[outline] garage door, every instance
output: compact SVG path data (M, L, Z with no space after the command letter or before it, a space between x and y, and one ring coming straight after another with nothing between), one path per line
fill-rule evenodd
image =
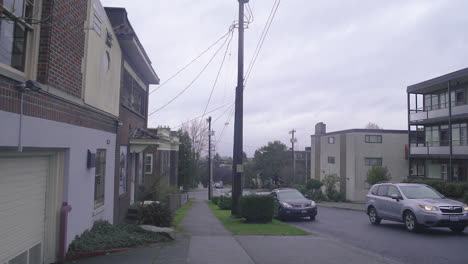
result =
M0 157L0 264L5 264L20 263L31 264L42 263L42 255L43 250L46 190L46 182L49 171L49 157L16 157L8 158Z

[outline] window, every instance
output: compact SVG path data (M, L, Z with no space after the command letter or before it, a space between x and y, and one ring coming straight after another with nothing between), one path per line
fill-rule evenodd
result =
M365 135L365 143L382 143L382 136L380 135Z
M20 71L24 72L25 70L27 54L27 47L33 47L29 42L32 38L32 35L35 28L32 23L32 18L37 18L38 14L34 14L34 0L9 0L7 1L2 1L3 9L0 9L0 15L2 18L0 21L0 62Z
M146 154L145 158L145 162L144 169L145 174L152 174L153 170L153 154Z
M382 196L387 196L388 192L388 190L389 186L387 185L383 185L379 186L377 193L377 195Z
M365 158L365 166L370 166L374 165L378 166L382 166L382 158Z
M411 167L410 174L411 176L420 177L426 176L425 175L425 160L411 160L411 162L410 169Z
M110 68L110 56L108 51L106 51L104 55L104 60L103 58L104 64L104 68L105 72L108 72Z
M335 157L333 156L329 156L328 159L328 163L331 164L335 164Z
M440 146L449 146L449 138L448 125L441 125L440 128Z
M452 106L456 106L465 104L465 89L459 89L451 92L451 96Z
M462 123L460 124L452 124L452 142L453 146L464 146L468 145L467 142L467 125L466 123Z
M146 113L146 92L127 70L124 70L123 83L123 93L121 93L123 103L128 107L134 111L144 116Z
M390 197L394 194L398 195L397 196L397 197L401 197L401 193L400 192L396 186L391 185L388 187L388 191L387 196Z
M370 192L372 193L370 194L377 195L378 189L379 186L375 186L377 185L373 186Z
M328 137L328 144L335 144L335 137Z
M106 155L106 150L104 149L98 149L96 153L96 158L95 177L95 181L94 202L94 207L97 208L103 205L104 203L104 195L105 177Z

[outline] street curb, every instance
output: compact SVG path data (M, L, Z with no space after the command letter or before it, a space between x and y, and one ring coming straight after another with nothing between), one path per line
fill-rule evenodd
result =
M325 207L330 208L341 209L345 210L358 211L365 212L365 209L350 208L337 206L329 205L325 205L318 203L317 205L320 207Z

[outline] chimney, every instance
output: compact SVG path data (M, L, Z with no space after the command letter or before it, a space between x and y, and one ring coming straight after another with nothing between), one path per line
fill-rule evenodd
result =
M325 124L322 122L315 124L315 135L318 136L319 136L326 133L326 124Z

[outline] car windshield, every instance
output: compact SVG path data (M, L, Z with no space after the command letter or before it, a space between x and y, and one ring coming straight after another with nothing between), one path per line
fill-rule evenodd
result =
M300 192L296 191L287 191L283 192L280 192L278 193L279 199L283 200L296 199L304 199L304 198Z
M435 190L427 186L400 186L401 189L407 198L412 199L424 199L439 198L443 198L444 196Z

